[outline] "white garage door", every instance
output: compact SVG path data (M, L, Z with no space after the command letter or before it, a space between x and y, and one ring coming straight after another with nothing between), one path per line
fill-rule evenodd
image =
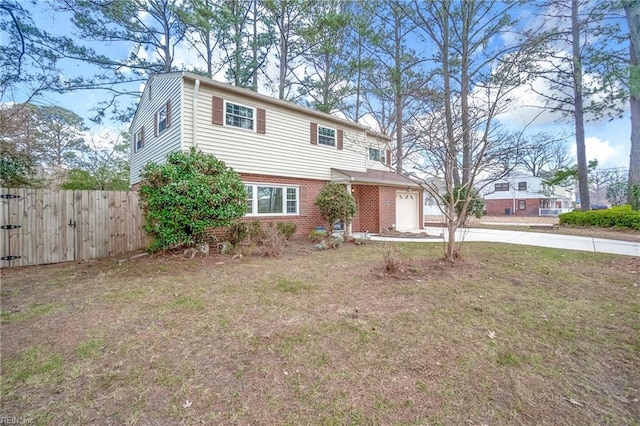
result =
M419 228L418 223L418 203L419 193L415 192L398 191L396 195L396 229L399 231L414 230Z

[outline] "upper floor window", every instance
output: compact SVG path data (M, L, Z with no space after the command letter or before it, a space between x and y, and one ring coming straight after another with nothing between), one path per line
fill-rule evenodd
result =
M144 147L144 127L142 127L139 131L134 134L134 151L138 151Z
M336 130L334 129L321 126L318 126L318 144L336 147Z
M170 127L170 101L167 101L167 103L163 105L161 109L156 113L155 122L156 127L155 130L155 134L156 136L160 134L165 130Z
M244 106L237 104L226 102L225 105L225 124L231 126L254 130L254 118L255 112L253 108Z
M298 214L299 196L299 187L276 186L256 184L249 184L245 186L247 193L248 215L293 215Z
M369 147L369 160L374 161L379 161L386 164L387 162L385 157L385 153L383 149L373 148Z
M509 184L507 183L496 183L495 186L495 191L508 191L509 189Z
M518 190L521 191L526 191L527 189L527 182L525 181L523 182L518 182Z

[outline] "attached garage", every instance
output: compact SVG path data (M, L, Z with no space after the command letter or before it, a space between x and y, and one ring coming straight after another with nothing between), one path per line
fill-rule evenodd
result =
M420 193L416 191L396 191L396 229L399 231L406 231L419 229L419 223L418 219L419 215L419 198Z
M421 229L422 205L422 196L423 192L420 186L404 176L391 172L369 169L365 172L354 171L339 169L332 169L332 181L346 185L356 201L357 211L352 223L352 232L368 232L379 233L392 228L402 231Z

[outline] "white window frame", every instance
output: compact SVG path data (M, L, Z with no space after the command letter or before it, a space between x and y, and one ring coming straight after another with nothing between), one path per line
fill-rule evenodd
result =
M338 135L337 129L325 126L319 125L318 123L317 130L317 145L324 146L332 148L337 148L337 138L338 140L337 133ZM321 135L321 129L329 130L333 132L333 144L329 144L320 142L320 140L321 136L326 138L330 137L326 135Z
M386 164L385 158L385 154L383 150L379 148L370 146L368 149L368 160L370 161L377 162L381 162L382 164ZM378 158L376 159L372 158L372 151L374 151L378 153Z
M256 132L257 118L257 110L255 107L251 107L237 102L227 101L225 98L224 102L223 115L224 125L230 127L244 130L249 131ZM228 113L227 110L227 105L232 105L248 109L252 111L252 116L251 118L252 122L252 126L253 127L249 128L238 126L228 123L227 118ZM246 117L236 116L242 118L248 118ZM233 116L237 115L231 114Z
M168 120L168 105L169 104L165 103L156 114L156 121L157 125L156 132L158 136L168 129L170 125L169 121ZM164 129L160 129L160 127L163 120L165 123L165 125ZM164 111L164 118L162 121L161 116Z
M247 201L251 200L251 205L249 210L246 215L250 217L279 216L299 216L300 212L300 187L297 185L285 185L254 182L244 183L248 193ZM257 195L258 187L277 188L282 188L282 213L258 213L258 197ZM288 189L295 189L295 213L287 213Z

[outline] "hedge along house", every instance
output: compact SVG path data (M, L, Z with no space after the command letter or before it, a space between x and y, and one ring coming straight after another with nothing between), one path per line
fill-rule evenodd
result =
M317 226L325 224L314 202L319 192L328 181L344 183L357 202L358 210L352 224L352 231L377 233L390 228L405 230L422 228L422 191L417 184L391 170L390 138L376 133L362 125L244 89L224 84L189 72L173 72L153 75L146 84L131 124L130 181L133 190L138 189L142 167L150 161L162 164L170 152L194 148L214 155L240 174L248 192L249 212L245 218L253 220L291 222L296 224L298 234L305 235Z

